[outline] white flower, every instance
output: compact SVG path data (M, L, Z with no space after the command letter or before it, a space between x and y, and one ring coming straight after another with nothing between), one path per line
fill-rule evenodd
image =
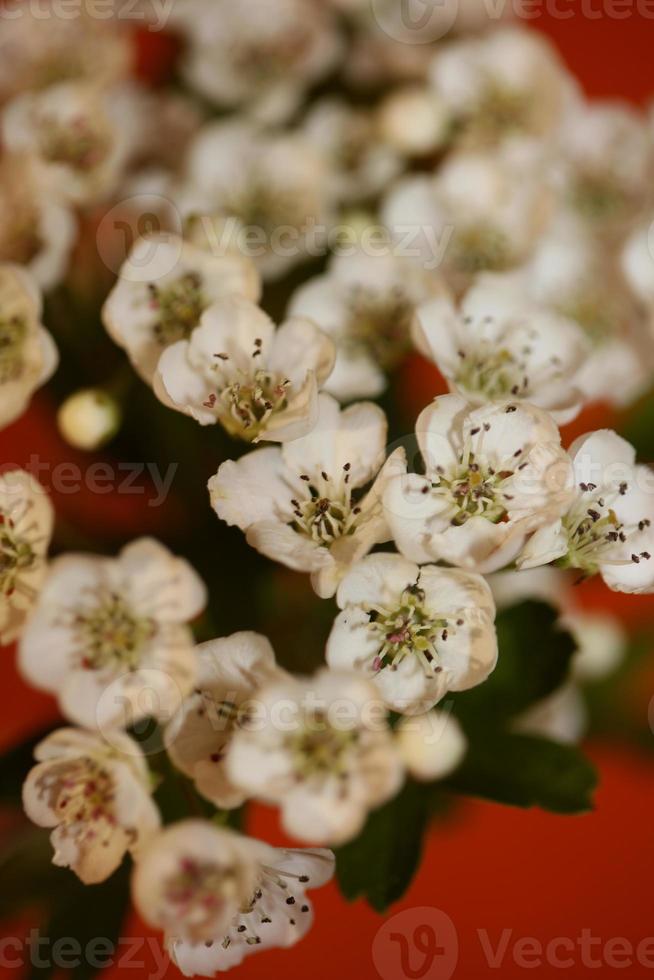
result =
M620 231L643 207L650 188L652 160L652 144L645 120L633 107L617 102L580 104L577 111L569 114L560 130L557 151L553 158L552 179L563 204L588 223L595 233Z
M263 132L243 120L211 123L201 130L191 146L188 167L189 184L179 203L194 220L189 233L197 244L205 243L219 255L235 247L255 260L265 280L276 280L310 254L322 254L313 240L313 228L327 225L329 203L326 168L319 155L305 138L296 134L274 134Z
M654 309L654 214L650 214L650 220L637 227L627 239L623 246L621 254L621 264L622 270L631 288L636 295L646 306L651 313Z
M619 406L631 403L648 385L652 374L653 362L647 318L625 285L613 256L583 223L561 214L539 243L530 260L516 275L516 287L521 288L525 300L534 301L557 315L575 321L583 329L590 346L587 354L575 376L575 383L587 400L603 400Z
M58 284L65 275L71 250L77 233L76 223L71 211L54 197L39 175L38 168L33 159L23 154L3 153L0 159L0 211L2 218L0 225L0 261L21 265L31 274L42 289L49 289Z
M583 396L575 383L577 374L590 347L579 325L528 300L513 274L486 274L479 277L463 298L459 310L446 296L429 301L418 308L414 337L420 351L435 362L453 390L473 404L501 401L511 398L527 401L548 411L559 425L570 422L583 406Z
M299 438L311 431L317 421L319 388L332 371L335 355L334 343L310 320L297 317L288 320L277 329L262 309L245 299L234 296L216 302L202 314L199 326L192 331L189 339L180 340L168 347L159 360L155 390L164 403L189 415L203 425L219 423L233 436L253 442L263 439L282 442Z
M579 569L583 576L600 574L608 586L615 591L630 593L654 592L654 482L650 468L635 463L635 451L631 445L611 430L601 430L581 437L569 449L574 469L574 496L561 519L546 524L527 543L518 563L520 567L527 568L556 561L563 567Z
M320 887L329 881L334 871L334 855L327 849L268 849L270 853L260 860L257 886L252 897L234 917L225 936L195 944L184 942L173 943L170 949L171 957L185 976L212 976L217 972L223 972L241 963L248 955L274 948L289 948L302 939L310 929L313 921L313 909L306 895L306 890Z
M619 618L608 613L580 610L573 608L564 613L561 619L561 625L571 633L575 642L576 650L571 666L573 677L580 683L593 682L611 675L619 666L624 659L629 640L626 630Z
M167 347L179 340L188 338L199 323L201 315L213 302L232 295L240 295L256 303L260 297L260 284L258 275L251 261L243 256L226 256L214 255L171 234L162 232L145 236L137 240L120 271L118 280L104 305L102 312L103 322L114 341L126 350L134 367L148 384L152 382L161 354Z
M329 163L328 178L332 187L332 194L335 200L345 203L355 202L373 197L380 193L401 170L401 161L399 156L389 145L382 142L374 117L368 111L351 107L345 101L334 98L324 98L311 108L302 125L302 131L308 140L320 153L321 157Z
M232 780L250 795L280 805L283 826L290 835L312 843L342 843L357 835L362 828L369 810L379 806L397 793L403 781L403 770L375 685L352 673L322 670L313 679L273 682L258 693L259 708L257 722L236 732L227 753L227 769Z
M220 107L229 108L243 107L258 119L270 123L281 123L297 110L306 88L322 78L335 64L342 47L327 5L316 6L308 0L241 0L236 4L228 0L185 0L174 12L176 25L181 26L191 44L182 64L183 75L191 87Z
M384 511L399 550L412 561L425 562L440 560L485 574L503 568L517 557L530 534L545 525L549 526L564 513L572 497L572 472L569 458L561 447L558 429L548 414L526 403L510 402L473 409L458 395L447 395L436 398L419 416L415 433L425 466L425 475L411 474L393 476L384 493Z
M52 827L51 841L55 850L53 861L55 865L70 867L85 884L92 884L105 880L119 867L127 850L137 856L147 839L159 826L159 813L151 798L151 784L147 765L138 744L124 733L113 733L110 744L97 734L73 728L64 728L54 732L35 748L35 757L38 763L29 773L23 788L23 804L28 817L39 826Z
M24 413L35 390L49 380L58 365L58 351L51 336L41 323L42 301L39 289L31 275L19 265L0 263L0 428L7 426Z
M574 89L573 82L552 45L542 36L531 30L516 26L508 26L476 38L457 41L438 50L431 65L430 80L437 95L449 110L455 126L455 140L469 145L495 143L515 135L545 138L556 131L569 105Z
M199 792L221 809L239 807L247 797L232 784L226 771L225 754L233 735L247 714L259 688L270 681L287 676L276 664L273 649L265 637L253 632L241 632L197 646L198 670L194 693L187 698L166 729L165 742L167 750L175 765L194 781Z
M521 734L532 735L567 744L575 744L579 742L586 731L588 720L588 712L582 695L578 687L572 683L566 683L546 698L533 705L513 723L513 730Z
M400 246L417 251L424 266L429 269L438 268L447 275L455 288L465 288L473 274L482 271L502 271L524 261L538 239L549 216L551 200L543 181L543 158L542 147L516 141L492 152L462 153L451 156L433 176L415 175L404 177L391 189L382 205L382 219Z
M260 862L270 855L272 849L260 842L248 839L201 819L188 819L167 827L154 836L138 857L132 879L132 895L137 911L149 925L164 930L167 947L179 942L194 944L219 940L228 933L233 918L250 903L257 887Z
M422 156L434 151L444 143L449 135L450 117L447 108L433 91L427 87L415 84L402 86L391 91L383 100L378 111L378 124L382 138L399 153L409 156Z
M429 782L446 777L458 767L464 758L467 748L467 740L456 718L446 711L433 710L414 717L406 717L401 720L395 731L398 748L409 771L416 779Z
M371 256L361 249L352 255L334 256L326 273L311 279L296 290L290 301L290 314L312 318L337 344L337 355L334 370L325 385L325 390L344 402L359 397L377 397L387 386L386 372L397 366L409 351L416 306L439 288L440 283L433 273L428 276L413 264L392 255L389 248L389 254Z
M17 16L3 16L0 40L0 101L30 89L38 90L61 81L74 79L92 81L97 85L108 84L126 75L130 69L131 53L128 35L117 26L108 24L106 19L99 20L83 7L76 9L74 17L61 16L61 9L55 0L49 0L36 8L29 5L20 8Z
M568 587L570 574L553 566L545 565L532 568L516 570L512 569L493 573L487 579L497 608L501 610L518 604L524 601L533 600L546 603L556 608L562 608L564 598Z
M366 554L376 544L389 539L390 533L384 517L381 499L383 488L395 467L401 469L402 450L396 450L384 464L387 426L383 410L370 403L358 403L344 410L329 395L321 394L318 423L309 435L285 444L280 448L265 448L249 453L237 461L225 461L209 482L212 506L221 519L246 531L248 543L262 553L298 571L311 572L312 586L322 598L334 595L339 580L350 565ZM371 489L365 494L363 489L374 480Z
M0 645L6 645L17 638L34 603L46 572L46 558L54 520L53 508L43 487L29 474L19 469L0 474Z
M63 714L77 724L99 729L130 726L145 716L170 717L193 686L196 668L192 634L186 623L201 611L205 603L205 587L189 565L152 539L142 538L125 547L116 559L71 553L53 561L36 607L23 634L19 650L19 664L28 682L57 695Z
M466 690L484 681L495 667L497 656L497 642L493 625L495 609L490 590L481 576L455 569L443 569L432 565L418 566L397 554L370 554L351 568L340 583L336 599L341 610L335 621L327 643L326 658L330 668L359 670L375 683L381 696L391 709L404 713L417 714L429 710L450 690Z
M52 193L76 204L88 204L105 198L115 190L122 176L130 155L134 152L141 123L138 98L130 87L105 91L92 84L83 82L63 82L39 92L27 92L17 96L5 109L2 119L2 137L9 151L32 155L42 180Z
M57 422L60 433L71 446L86 451L93 451L103 446L113 438L119 430L122 419L122 411L120 405L109 392L100 388L87 388L79 390L68 397L59 408L57 415Z

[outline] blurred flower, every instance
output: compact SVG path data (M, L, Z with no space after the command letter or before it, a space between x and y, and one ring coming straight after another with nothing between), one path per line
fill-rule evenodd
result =
M56 200L44 184L32 159L22 154L3 153L0 158L0 261L19 264L31 273L41 288L47 290L58 284L65 275L71 250L76 236L76 223L71 211L63 204Z
M148 384L152 383L162 352L177 341L188 339L199 324L203 312L214 302L228 296L239 295L256 303L260 296L260 284L257 272L251 261L244 256L214 255L187 242L168 232L152 233L138 239L120 271L118 281L104 304L102 316L106 328L114 341L126 350L134 367Z
M654 316L654 213L651 213L648 221L637 226L624 243L621 253L621 267L629 285L647 309L651 320Z
M131 155L135 154L143 120L138 92L135 88L127 86L105 91L89 83L65 82L36 93L27 92L16 96L7 106L2 117L2 138L9 151L28 154L34 161L38 178L53 196L81 205L102 201L117 189Z
M55 344L47 330L41 325L42 303L39 289L30 273L19 265L0 263L0 428L7 426L24 413L35 390L49 380L57 368L59 357Z
M28 3L22 5L18 16L3 16L0 38L0 102L27 90L41 90L61 82L75 80L91 81L96 85L107 85L127 75L131 56L129 35L104 19L100 20L87 13L84 6L77 7L74 17L61 16L59 4L54 0L42 0L38 7Z
M142 538L125 547L116 559L71 553L55 560L20 643L18 664L29 683L57 695L63 714L77 724L99 729L131 726L145 716L170 717L195 682L196 664L192 634L186 623L203 609L206 597L203 583L185 560L175 557L154 539Z
M543 151L533 144L515 142L485 153L462 153L451 156L433 176L413 175L404 177L391 189L382 205L382 219L399 245L406 248L407 244L426 268L439 268L455 289L465 289L473 275L481 271L503 271L527 259L550 215L551 200L543 183Z
M90 451L96 450L112 439L119 429L121 421L121 408L109 393L100 389L82 389L65 400L58 411L58 426L61 433L68 443L75 448Z
M187 0L173 11L174 25L181 28L190 44L182 64L182 72L188 85L221 108L240 108L266 123L279 123L289 118L297 109L307 88L326 75L335 65L343 47L326 4L314 4L309 0L241 0L237 5L230 0Z
M394 746L392 734L386 723L375 686L356 674L323 670L312 679L273 682L258 693L262 718L250 730L246 727L235 733L227 755L227 768L232 780L250 795L279 804L284 828L290 835L309 842L340 844L354 837L363 827L368 811L387 801L400 789L403 779L403 767Z
M383 512L381 497L384 486L403 458L403 450L396 450L384 464L387 426L383 411L373 403L360 402L342 411L330 395L322 394L319 399L319 417L316 426L308 436L284 444L281 448L267 448L251 452L237 461L225 461L209 482L212 506L220 518L246 532L248 543L266 556L296 570L311 573L312 585L319 596L328 597L335 593L338 582L349 566L362 557L376 544L389 539L390 535ZM374 480L371 488L365 495L362 490Z
M274 652L267 638L254 632L239 632L231 636L210 641L197 647L198 669L194 692L189 696L166 728L165 739L166 748L175 765L193 780L199 792L218 807L223 809L237 807L245 801L245 794L232 783L226 770L225 755L232 738L242 722L247 720L248 711L261 685L288 676L276 665Z
M0 474L0 644L7 645L18 637L36 599L46 572L46 558L54 521L53 508L43 487L29 474L21 470L8 470Z
M447 108L434 91L426 86L408 85L392 90L382 102L378 111L378 124L382 138L399 153L409 156L422 156L434 151L444 143L449 133L450 119Z
M230 248L251 255L266 280L277 280L306 258L312 245L311 237L317 226L325 226L329 215L328 170L324 162L308 141L302 135L265 133L242 120L210 123L201 130L190 148L187 186L180 194L178 204L190 218L189 237L196 243L224 252Z
M86 885L104 881L119 867L127 850L136 857L150 835L158 829L160 820L158 811L151 799L151 784L147 765L138 744L122 732L112 734L111 745L97 734L73 728L64 728L54 732L36 746L35 757L38 763L30 772L23 788L23 802L28 817L40 827L54 827L50 840L55 850L53 861L55 865L70 867Z
M168 826L151 839L136 863L132 879L132 897L137 910L147 923L164 931L166 945L170 947L179 942L195 944L221 941L230 929L233 918L243 909L248 907L257 888L261 862L271 856L272 849L261 842L249 839L200 819L189 819Z
M569 114L560 130L558 143L551 161L551 181L563 205L587 223L594 233L612 234L621 232L642 209L650 193L653 146L644 118L634 109L626 104L606 102L579 105L577 111Z
M583 404L583 395L576 385L576 375L588 353L589 344L581 327L573 321L539 306L525 297L520 280L511 274L487 274L479 277L465 295L458 310L449 298L443 297L428 301L419 307L413 333L417 347L423 355L433 360L448 381L450 388L475 405L515 398L547 410L559 425L569 422L577 415Z
M346 204L370 198L379 194L402 169L401 159L396 151L382 141L374 115L365 109L354 109L341 99L325 98L313 105L305 118L301 131L311 144L328 164L327 178L331 186L331 195L335 200Z
M217 972L223 972L241 963L248 955L274 948L289 948L302 939L310 929L313 921L313 909L306 893L307 889L321 887L331 879L334 871L334 855L327 849L269 849L270 853L260 860L257 886L251 899L234 917L225 936L195 944L183 941L173 943L170 948L171 957L185 976L212 976Z
M537 736L566 744L577 744L586 732L588 718L586 707L582 693L574 683L565 683L549 696L533 705L517 719L512 726L513 730L521 734Z
M189 415L203 425L220 423L230 435L252 442L263 440L284 442L302 437L312 430L318 417L318 390L332 371L335 355L334 343L312 321L298 317L288 320L277 329L262 309L245 299L235 296L220 300L205 310L188 340L179 340L164 351L158 365L155 389L164 403Z
M576 94L576 85L550 43L531 29L515 26L508 26L478 37L456 41L437 51L430 69L430 79L436 95L449 111L453 125L453 141L468 146L494 144L510 137L526 136L544 139L557 131Z
M334 370L325 383L325 390L345 402L361 397L377 397L387 386L386 372L394 369L411 348L411 331L417 305L443 287L435 273L427 274L412 263L393 256L389 242L389 253L381 255L366 254L364 248L351 255L337 255L332 258L327 273L308 280L296 290L290 301L290 314L310 317L336 342L337 352Z
M561 518L542 527L527 543L518 563L520 567L527 568L556 561L563 567L579 569L584 576L600 574L609 588L620 592L641 593L654 591L654 485L650 468L635 463L635 451L629 443L612 431L603 430L580 437L569 449L574 469L574 497Z
M336 619L327 643L326 656L329 666L335 669L358 670L374 681L386 704L395 711L416 714L426 711L443 698L447 691L466 690L484 681L494 668L497 658L497 641L493 624L495 609L490 591L482 577L456 569L441 569L434 566L418 566L398 555L374 554L363 559L349 570L338 587L337 600L341 612Z
M398 749L408 770L414 778L428 782L444 778L456 769L463 760L467 749L467 740L456 718L445 711L433 710L424 714L412 717L406 717L401 720L395 731Z
M506 402L473 409L458 394L437 397L417 419L416 435L427 474L395 475L388 483L384 496L384 512L401 554L418 563L441 560L484 574L503 568L517 557L530 534L543 526L550 527L568 507L573 495L571 462L560 445L560 435L552 418L539 408L523 403Z

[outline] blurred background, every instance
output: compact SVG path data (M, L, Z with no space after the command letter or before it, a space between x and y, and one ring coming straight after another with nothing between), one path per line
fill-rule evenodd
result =
M433 905L451 918L458 936L458 958L453 975L449 954L414 976L476 978L499 975L487 960L478 930L486 930L493 948L505 937L507 951L500 968L502 978L522 977L527 967L513 957L515 940L532 936L544 945L560 937L576 943L587 929L596 940L586 964L575 958L574 977L626 968L629 978L647 977L654 968L654 939L649 946L649 962L626 964L618 941L607 956L599 953L608 941L624 939L634 947L654 934L651 900L654 860L651 826L654 806L654 704L654 597L622 597L593 580L576 588L578 607L617 614L628 634L628 653L617 673L589 688L587 750L601 773L596 812L579 817L565 817L474 802L457 803L432 829L425 858L409 892L389 914ZM297 671L320 661L322 645L332 620L333 606L316 601L306 579L267 564L244 545L240 533L219 525L203 496L206 481L227 453L220 434L201 431L192 422L161 407L135 378L127 378L130 415L117 440L100 454L73 451L57 433L55 407L61 396L83 383L103 382L123 361L97 323L97 297L111 283L111 272L96 268L93 226L77 248L66 303L55 293L49 313L62 354L62 366L51 386L37 395L28 413L0 434L0 460L29 468L32 456L52 467L71 462L84 470L97 461L151 461L162 473L176 465L172 490L162 506L150 506L157 494L146 471L137 475L131 492L103 494L52 489L59 522L54 549L114 551L133 536L151 532L192 560L212 591L213 603L201 627L202 639L247 627L268 633L284 665ZM529 26L550 36L588 96L623 99L644 107L654 95L654 10L635 4L613 4L614 16L606 16L601 4L558 3L559 17L541 6ZM251 958L238 970L241 977L325 978L378 976L372 952L384 948L383 919L362 902L347 904L333 884L315 894L316 924L310 938L293 949ZM25 686L15 670L13 649L2 650L0 748L8 757L16 746L58 721L55 701ZM410 431L417 412L444 387L434 368L414 355L403 364L385 401L396 435ZM579 432L612 425L635 443L644 462L654 460L654 395L647 395L625 413L596 404L563 433L566 444ZM140 29L133 36L134 72L154 88L173 76L180 43L173 35ZM27 908L14 915L11 892L0 895L4 936L23 936L39 921L38 909ZM120 966L135 976L177 976L174 967L161 972L158 952L146 944L135 949L133 963ZM274 842L282 842L275 811L253 807L247 830ZM18 832L15 813L1 810L0 828L4 837ZM124 937L150 936L133 914L121 930ZM538 964L538 977L558 976L564 966L545 962ZM26 770L28 755L16 757L16 779ZM3 975L18 976L21 970L3 966ZM382 969L384 980L405 975Z

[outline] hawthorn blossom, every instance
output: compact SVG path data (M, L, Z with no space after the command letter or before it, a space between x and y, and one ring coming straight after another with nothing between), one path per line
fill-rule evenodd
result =
M184 241L175 235L161 231L138 238L120 270L118 280L105 302L102 312L104 325L114 341L126 350L134 367L148 384L152 383L162 352L173 343L188 338L199 324L202 313L214 302L235 294L255 302L260 298L261 287L258 275L252 262L244 256L218 256Z
M649 467L636 464L634 447L611 430L601 430L581 437L574 442L569 451L574 471L574 495L559 519L545 523L527 543L518 561L519 567L528 568L553 562L565 568L578 569L583 577L599 574L611 590L629 593L646 593L654 591L654 483Z
M314 105L306 116L302 125L303 134L330 164L327 177L331 186L334 199L340 202L349 203L367 199L378 195L403 168L399 154L380 138L380 133L374 117L369 111L353 108L344 101L333 98L325 98Z
M611 235L622 230L639 213L649 196L653 147L645 119L631 106L618 102L600 102L580 105L577 111L569 114L560 130L556 151L552 158L551 179L563 205L587 224L595 234L601 232Z
M237 250L253 257L265 281L279 279L310 254L321 254L314 239L314 229L326 228L331 206L327 185L327 170L320 156L307 140L299 134L267 133L242 120L206 124L191 145L188 163L188 184L178 201L190 220L188 235L192 241L223 253L230 250Z
M558 428L548 414L534 406L518 402L493 403L474 410L458 394L437 397L418 417L416 435L426 474L393 475L384 492L384 511L400 553L418 563L442 561L484 574L498 570L515 560L531 534L543 527L550 527L565 512L573 496L571 462L561 446Z
M447 142L450 135L450 116L447 108L433 90L424 85L416 83L395 88L383 99L377 111L377 123L382 139L400 154L411 157L415 156L419 157L433 152Z
M70 867L85 884L94 884L105 880L119 867L127 850L137 858L141 849L160 824L159 813L151 798L152 786L147 765L138 744L124 733L112 733L111 744L96 733L66 727L52 733L35 748L37 764L30 772L23 787L23 804L28 817L39 826L54 828L50 837L54 848L53 864Z
M481 36L459 40L438 50L430 67L430 81L437 96L449 110L453 125L455 142L469 146L493 144L510 137L525 136L543 139L555 133L573 100L575 85L550 42L533 31L522 27L510 25Z
M47 382L56 370L59 358L56 346L51 336L41 323L42 311L42 300L39 288L28 271L18 265L0 262L0 428L4 428L22 415L26 411L34 391Z
M0 644L7 645L18 637L35 602L46 571L46 559L54 521L53 508L43 487L27 471L11 470L0 474Z
M248 543L261 553L297 571L309 572L314 590L323 598L335 594L338 582L349 566L362 557L375 545L389 539L390 533L382 508L382 491L394 470L402 469L403 449L398 449L384 463L387 425L383 411L372 403L360 402L342 411L331 396L322 393L319 399L319 416L316 426L308 436L286 443L280 448L259 449L233 461L224 462L209 483L212 506L220 518L246 532Z
M401 786L404 774L375 686L355 673L322 670L312 679L301 680L295 678L271 683L259 691L257 723L236 732L227 753L227 770L232 780L249 795L280 806L282 823L287 833L299 839L314 843L341 844L357 835L362 828L369 810L379 806L397 793Z
M362 248L353 255L334 256L326 273L311 279L299 287L291 298L289 310L292 315L306 316L314 320L335 341L337 348L335 367L325 385L325 390L342 401L379 396L387 386L386 373L398 365L410 350L412 329L417 305L440 288L440 282L432 273L429 277L411 263L391 255L389 244L389 254L368 256Z
M55 198L45 185L33 159L22 154L3 153L0 157L0 210L2 214L0 225L0 261L24 266L42 289L47 290L58 284L65 275L77 231L74 217L68 207Z
M450 298L442 297L428 301L419 307L413 333L418 349L427 357L434 360L452 390L475 405L515 398L546 409L559 425L572 421L583 406L583 394L576 386L576 378L590 347L581 326L532 302L523 295L520 284L512 274L487 274L479 277L463 298L458 309Z
M31 155L40 178L51 193L74 204L85 205L104 199L116 189L131 155L135 152L142 123L139 98L135 89L127 86L107 91L89 83L72 81L51 86L42 92L25 92L15 97L5 108L1 123L2 140L10 151Z
M164 930L166 945L210 943L222 940L229 931L234 917L251 903L258 884L261 861L271 854L272 849L261 842L249 839L201 819L187 819L169 826L154 835L138 857L132 877L132 896L137 911L148 924L155 928Z
M309 433L317 421L319 388L332 371L335 355L334 343L310 320L297 317L288 320L277 329L261 308L240 297L230 297L215 303L202 314L199 325L186 340L180 340L168 347L159 360L155 389L164 403L191 416L202 425L220 423L230 435L252 442L264 440L283 442L299 438Z
M226 769L225 756L234 733L247 718L252 701L263 684L288 676L277 666L273 649L265 637L253 632L238 632L229 637L213 640L197 646L198 670L194 692L186 699L167 727L165 734L166 748L175 766L193 780L198 791L221 809L239 807L247 798L230 780Z
M467 749L467 740L457 719L448 712L440 710L433 710L424 714L402 718L395 731L397 747L408 770L415 779L428 782L444 778L457 769L465 756Z
M186 623L202 611L206 599L204 585L190 566L153 539L143 537L124 548L116 559L73 553L57 558L52 564L33 613L22 636L19 651L19 664L25 678L34 686L57 695L62 713L74 723L103 730L132 725L145 716L169 718L192 688L197 670L192 634Z
M327 849L302 849L268 848L270 853L260 859L257 885L252 897L233 918L226 936L196 944L182 941L174 942L170 947L171 958L185 976L212 976L238 965L250 954L276 948L289 948L302 939L310 929L313 921L312 905L306 894L307 889L320 888L332 878L334 870L334 855Z
M418 714L429 710L450 691L466 690L484 681L494 668L497 658L497 641L493 624L495 608L490 590L482 577L457 569L444 569L431 565L419 566L398 555L382 553L367 556L349 570L338 587L337 602L341 611L335 621L327 643L326 658L330 668L359 671L375 683L381 696L390 708L403 713Z
M636 226L623 245L620 258L621 269L631 289L648 311L651 321L654 311L654 214L650 214L650 220Z
M544 184L544 161L542 147L526 142L515 142L492 151L453 154L432 176L420 174L403 177L391 188L382 204L382 220L400 247L410 248L426 269L439 269L457 290L466 288L474 274L483 271L503 271L525 261L541 234L550 215L552 198Z
M307 0L242 0L237 5L228 0L186 0L173 11L175 25L181 28L189 43L182 65L182 75L192 88L220 108L240 108L259 120L272 124L284 122L298 109L306 90L334 67L341 51L341 45L334 21L326 4L317 6Z

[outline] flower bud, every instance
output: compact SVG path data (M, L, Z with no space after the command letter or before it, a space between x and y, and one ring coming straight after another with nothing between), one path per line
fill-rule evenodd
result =
M456 718L444 711L432 710L422 715L404 717L396 730L397 745L404 762L411 775L420 780L429 781L443 778L456 769L464 757L467 747L467 740Z
M380 108L379 123L381 133L384 139L400 152L418 156L432 152L443 143L447 132L449 117L446 109L439 98L430 90L417 87L405 87L387 97Z
M75 448L90 451L98 449L112 439L119 429L121 422L121 411L119 405L109 393L100 389L82 389L69 397L61 406L58 413L58 426L61 433L68 443Z

